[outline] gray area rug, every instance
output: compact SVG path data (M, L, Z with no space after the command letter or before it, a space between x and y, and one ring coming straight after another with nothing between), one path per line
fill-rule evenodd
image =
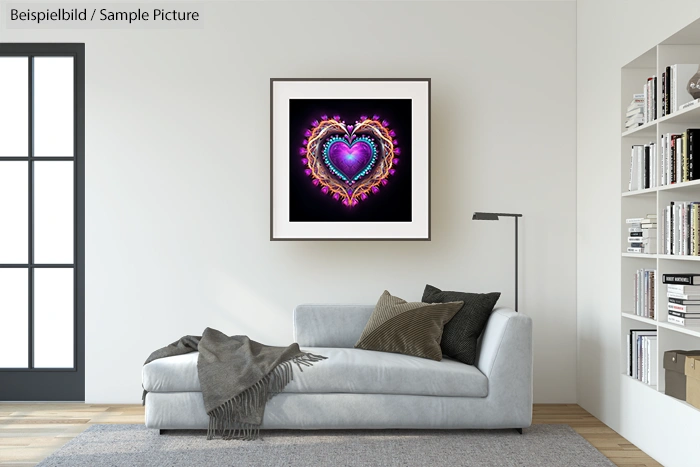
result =
M148 429L141 425L93 425L40 463L41 467L56 466L82 467L87 466L294 466L312 467L317 466L517 466L615 466L610 461L567 425L535 425L519 434L514 430L345 430L310 431L273 430L261 432L262 439L254 441L240 441L206 440L206 431L171 431L159 436L158 430Z

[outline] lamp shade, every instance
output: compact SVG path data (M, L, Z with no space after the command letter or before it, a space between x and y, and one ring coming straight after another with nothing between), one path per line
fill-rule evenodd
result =
M495 213L475 212L473 215L472 220L499 220L499 216Z

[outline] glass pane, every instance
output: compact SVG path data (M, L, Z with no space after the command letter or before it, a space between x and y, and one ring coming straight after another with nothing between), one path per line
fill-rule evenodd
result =
M35 268L34 273L34 364L36 368L73 368L74 334L74 306L73 293L74 273L73 269L54 268Z
M0 57L0 157L28 157L28 57Z
M28 162L10 161L0 161L0 263L13 264L26 264L28 260Z
M34 62L34 157L73 157L73 123L74 107L73 94L74 86L72 57L35 57Z
M73 195L74 191L73 180L73 161L36 161L34 165L34 261L39 264L48 263L54 263L73 264L73 216L74 210Z
M3 349L0 353L0 368L28 368L28 271L24 268L9 268L0 270L0 331L2 329Z

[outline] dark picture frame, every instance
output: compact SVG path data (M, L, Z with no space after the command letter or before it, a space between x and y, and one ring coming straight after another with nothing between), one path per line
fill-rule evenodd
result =
M388 240L431 241L430 139L431 127L431 78L270 78L270 241L346 240ZM333 135L334 131L344 137L336 137L336 149L347 161L330 160L327 148L335 142L331 139L316 138L321 134ZM349 169L339 166L354 157L358 164ZM370 159L370 147L380 150Z

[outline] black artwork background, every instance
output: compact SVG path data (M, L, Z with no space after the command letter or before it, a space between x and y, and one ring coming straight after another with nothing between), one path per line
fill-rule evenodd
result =
M290 99L290 191L289 222L412 222L412 169L411 126L412 104L411 99ZM302 145L305 130L311 128L310 123L324 115L339 115L348 124L353 124L362 114L371 117L376 114L389 121L389 128L395 131L401 153L395 175L388 178L389 184L381 187L378 194L370 194L368 199L351 208L345 206L328 195L323 195L319 187L313 185L310 177L305 175L299 149Z

